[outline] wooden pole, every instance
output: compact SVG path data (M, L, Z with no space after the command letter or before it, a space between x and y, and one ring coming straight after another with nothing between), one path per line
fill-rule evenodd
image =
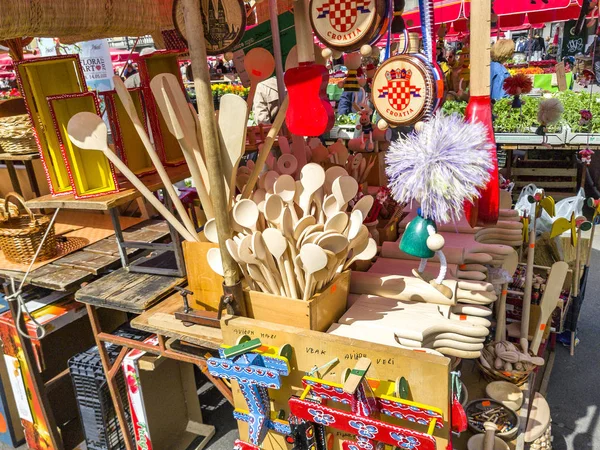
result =
M245 316L245 308L237 265L226 249L225 241L233 236L229 213L229 200L226 196L220 157L220 142L214 108L207 62L206 47L199 0L183 0L184 12L184 18L188 39L188 44L194 79L195 88L199 114L199 120L202 131L202 139L209 179L210 188L224 273L224 288L239 287L232 294L237 302L236 314Z
M276 70L276 77L279 96L278 100L279 106L281 106L285 93L285 86L283 77L284 73L281 48L279 24L278 23L278 15L277 0L269 0L269 4L270 22L273 41L273 48ZM251 110L253 105L249 105Z
M470 92L472 96L490 96L490 66L491 62L490 49L491 17L491 0L478 0L471 2L471 13L470 30L471 34L470 43L470 57L471 61L470 86Z
M523 300L520 338L520 342L523 352L528 353L529 343L528 339L531 303L531 298L533 279L534 258L535 254L537 203L536 201L536 207L532 216L532 221L531 230L529 236L525 286Z

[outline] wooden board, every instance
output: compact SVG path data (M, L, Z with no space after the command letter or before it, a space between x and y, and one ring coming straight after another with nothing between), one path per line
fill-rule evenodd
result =
M183 283L186 279L182 278L146 274L132 273L122 267L114 272L86 286L77 292L75 297L78 301L96 306L103 307L139 314L158 302L171 293L174 287Z
M104 255L102 254L84 251L80 251L56 260L53 265L56 266L77 269L86 270L95 275L97 275L109 269L115 268L120 265L120 260L119 256Z
M41 158L40 157L39 153L16 154L10 153L0 153L0 161L31 161L37 159Z
M152 333L160 334L164 336L181 340L210 349L218 349L223 342L223 337L220 329L207 327L198 325L185 326L181 321L175 318L174 312L182 308L183 304L179 293L174 293L158 304L152 307L135 318L130 322L133 328Z
M33 199L26 202L27 206L33 209L57 208L87 210L104 211L130 202L142 196L138 190L132 187L131 183L125 181L120 183L120 192L93 198L75 200L73 193L71 194L55 197L48 195ZM190 176L189 171L186 165L182 165L174 167L166 167L170 180L174 183L181 181ZM151 174L140 179L151 191L155 191L163 186L159 176L156 174Z
M48 265L37 270L31 274L28 283L54 290L65 291L75 286L79 286L84 282L92 279L95 276L90 272L86 270L64 267L60 267L52 265Z
M278 411L283 408L287 417L289 413L288 400L291 395L299 395L302 389L301 378L314 367L322 366L337 356L339 363L331 367L322 377L326 380L341 382L341 375L345 369L352 369L360 358L365 357L373 361L367 377L391 381L400 376L406 377L409 384L410 400L437 407L441 410L445 421L449 421L449 359L403 349L302 329L244 318L227 317L222 320L222 327L224 342L230 345L234 344L240 336L248 335L252 338L260 337L262 344L280 347L286 343L292 346L293 352L290 375L283 379L283 387L279 390L270 390L273 410ZM287 448L282 435L269 432L261 447L265 450L279 450ZM448 444L449 426L434 431L438 449L445 449ZM235 406L247 410L246 405L237 383L232 382ZM331 429L334 437L334 443L330 450L341 450L341 439L352 438L348 434ZM245 423L238 422L241 440L248 440L248 429ZM407 422L394 419L385 419L393 423L407 426ZM413 425L420 431L427 431L423 426Z

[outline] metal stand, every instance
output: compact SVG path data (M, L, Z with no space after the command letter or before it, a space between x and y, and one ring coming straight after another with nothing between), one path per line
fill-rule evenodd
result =
M171 242L167 244L163 243L152 243L133 241L125 241L122 230L120 225L118 209L112 207L109 211L115 232L115 234L122 266L132 272L168 276L185 277L186 273L180 237L171 224L168 224L171 237ZM158 259L158 256L152 257L145 260L144 264L130 264L127 252L128 248L146 249L157 252L161 256L166 252L173 252L175 259L175 268L165 267L159 267L159 263L152 267L151 261ZM165 205L171 212L174 209L169 197L163 190L163 197Z
M123 400L120 395L117 383L117 375L121 369L121 364L126 354L132 349L137 349L153 354L180 361L197 365L205 376L209 379L227 400L233 405L233 394L223 381L210 375L207 368L206 358L202 355L195 356L170 350L166 347L164 336L158 335L158 347L153 345L122 337L109 334L102 331L95 305L86 304L87 310L95 340L98 347L104 372L106 376L110 394L124 439L127 450L135 450L135 446L130 435L124 408ZM118 356L111 365L104 343L109 343L123 347Z

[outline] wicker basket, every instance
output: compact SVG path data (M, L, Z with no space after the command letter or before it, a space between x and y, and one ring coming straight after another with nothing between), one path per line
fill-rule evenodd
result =
M37 153L38 149L29 117L27 114L24 114L0 119L0 147L2 152L19 154L30 153Z
M25 205L24 200L21 196L15 193L8 193L5 199L5 206L9 205L9 201L18 206L22 206L26 212L25 214L3 214L4 221L0 223L0 248L3 252L7 260L15 263L28 264L32 261L46 231L49 225L50 219L48 216L34 215L30 209ZM39 254L36 261L41 261L49 259L53 257L57 254L57 249L54 228L49 233ZM13 199L16 199L19 203L15 203ZM9 211L12 209L8 207Z
M529 363L522 363L526 367L525 371L516 371L509 372L502 370L497 370L493 368L493 360L490 365L491 369L486 367L482 364L480 359L485 357L486 350L495 346L495 343L492 343L486 346L482 352L482 356L475 361L477 361L477 365L486 380L490 382L495 381L506 381L519 386L523 385L537 366Z

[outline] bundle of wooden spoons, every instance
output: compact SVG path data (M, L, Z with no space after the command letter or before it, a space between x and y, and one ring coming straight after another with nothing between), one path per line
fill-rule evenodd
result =
M250 199L238 198L234 204L232 212L235 235L226 245L231 255L239 264L249 286L253 289L280 296L308 300L330 282L339 273L349 268L355 261L370 260L376 256L377 246L362 222L374 203L372 197L367 197L349 210L348 204L357 194L359 184L341 168L337 167L325 171L319 164L309 163L302 168L299 181L295 181L291 175L270 171L260 176L259 186ZM213 224L208 220L205 229L207 239L214 241ZM218 263L212 263L211 267L220 267Z

